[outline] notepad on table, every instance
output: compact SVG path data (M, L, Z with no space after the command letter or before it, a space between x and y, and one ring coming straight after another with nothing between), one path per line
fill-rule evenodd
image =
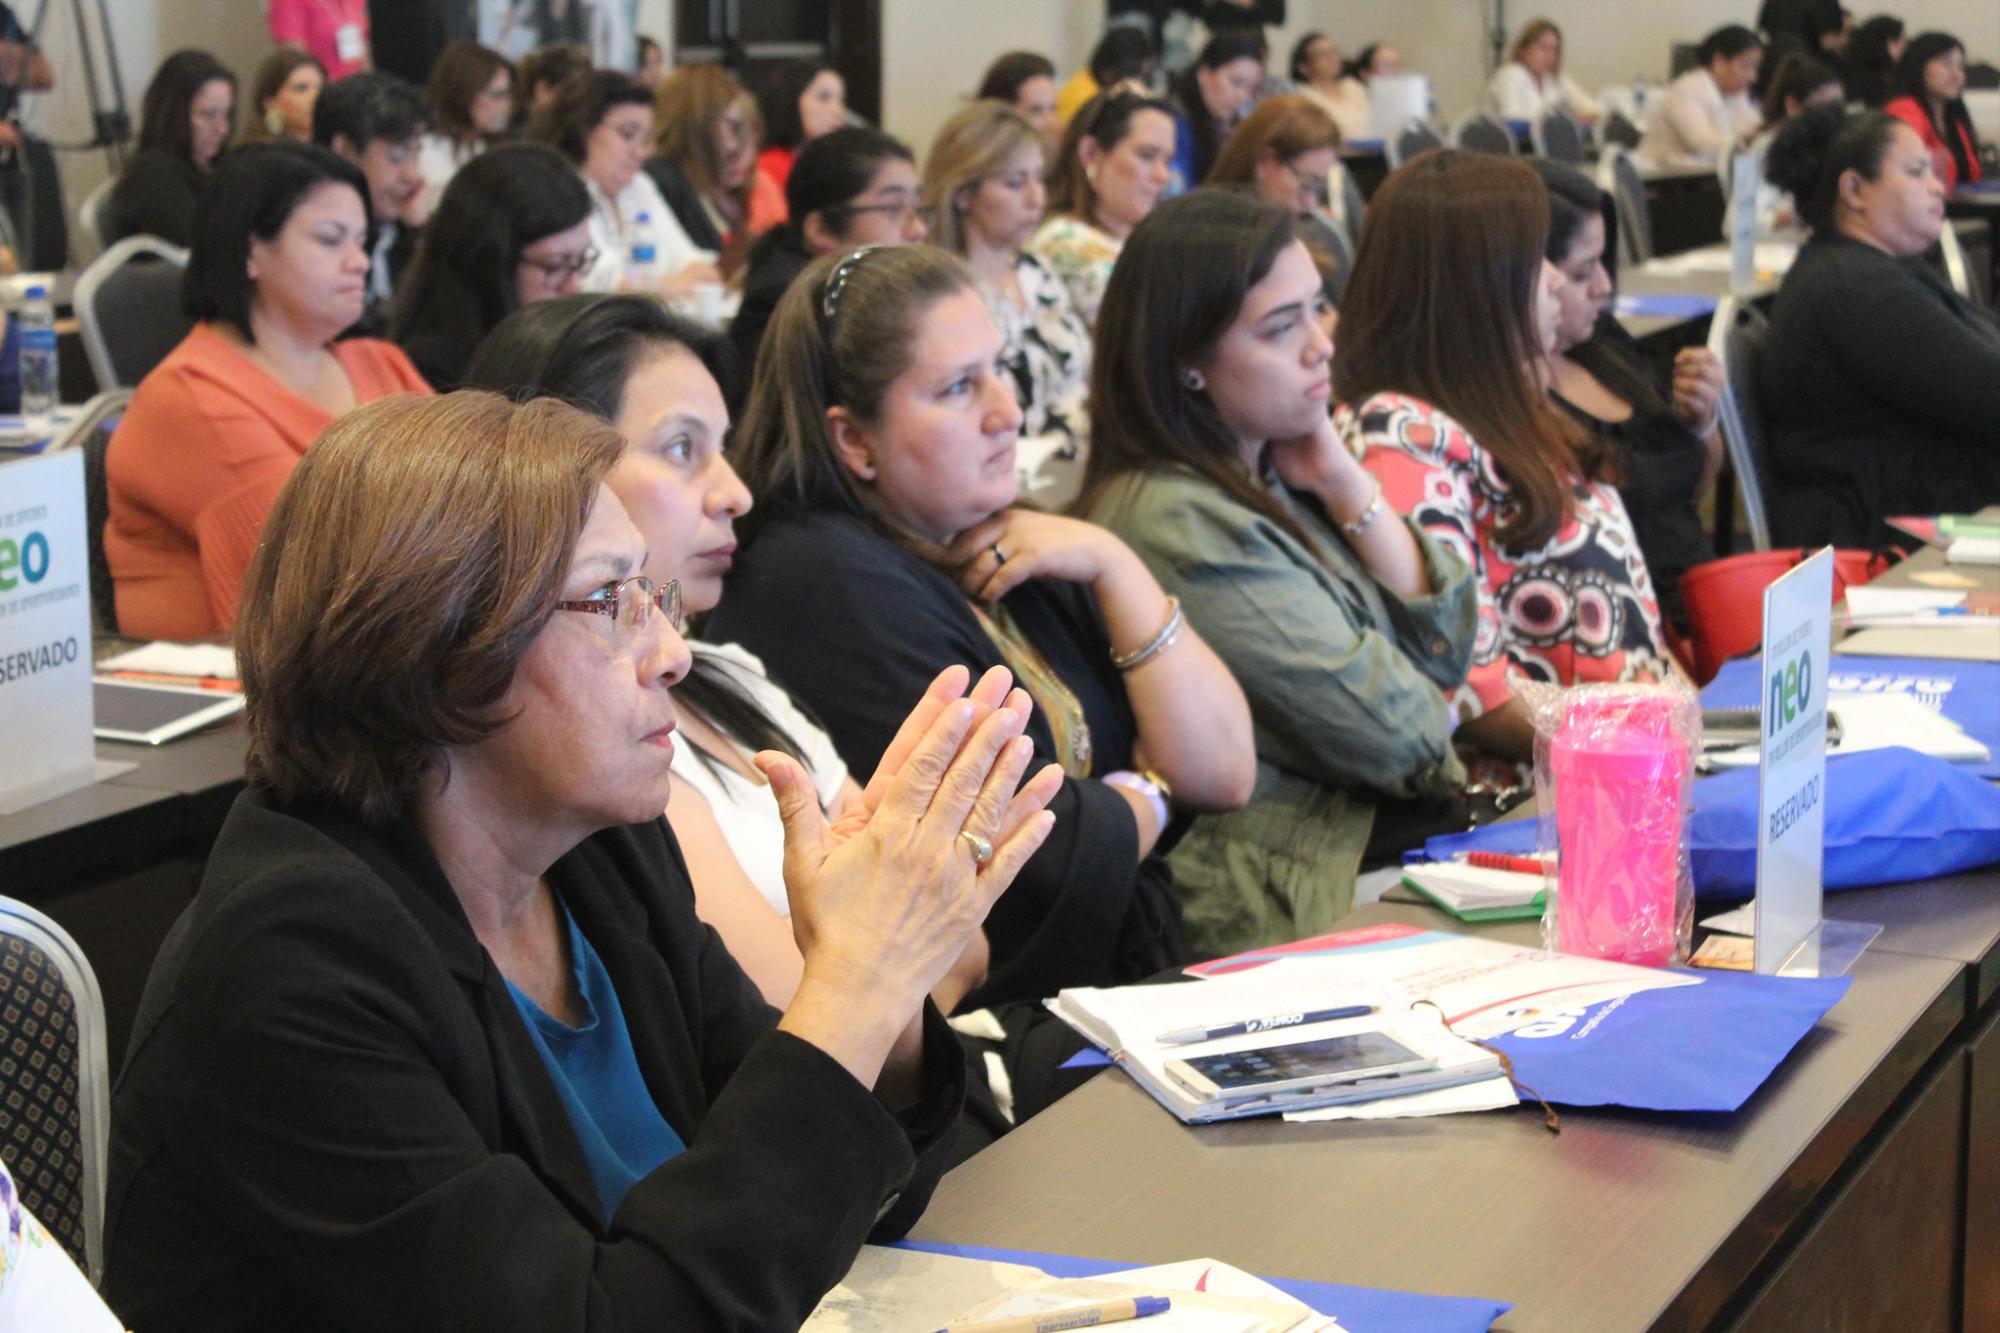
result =
M1404 866L1402 883L1456 918L1468 921L1527 919L1541 915L1544 903L1545 881L1541 874L1499 869L1454 862L1419 862Z

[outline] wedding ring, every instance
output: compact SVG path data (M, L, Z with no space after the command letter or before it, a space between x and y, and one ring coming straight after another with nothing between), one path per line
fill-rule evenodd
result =
M958 836L969 844L975 864L983 866L992 860L994 852L993 844L984 837L966 830L961 830Z
M990 551L1000 565L1004 565L1008 558L1002 547L996 542L989 546Z

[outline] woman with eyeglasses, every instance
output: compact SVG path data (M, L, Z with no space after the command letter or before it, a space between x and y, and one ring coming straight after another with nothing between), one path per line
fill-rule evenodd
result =
M104 207L104 241L108 245L127 236L150 235L182 247L192 243L197 203L206 191L234 131L237 84L234 74L207 51L183 50L166 57L147 88L142 103L138 149L126 163Z
M1135 555L1105 530L1072 519L1016 508L1015 446L1022 415L1000 357L1003 341L963 261L933 246L869 247L816 260L784 296L768 334L734 447L756 503L710 633L756 652L775 677L816 713L850 764L865 768L893 742L897 698L954 661L978 671L1005 665L1037 701L1029 735L1039 760L1059 763L1066 778L1052 804L1057 828L987 923L991 972L966 1005L1043 999L1065 986L1130 982L1184 960L1184 944L1164 852L1191 813L1235 808L1247 798L1253 771L1248 709L1233 679Z
M804 145L786 179L787 219L760 237L750 253L741 303L728 332L738 357L738 381L732 396L739 404L759 355L764 333L780 300L815 257L862 245L915 244L927 238L928 230L919 206L919 180L913 155L906 145L880 130L857 127L834 130Z
M981 100L962 109L942 126L925 159L922 195L934 242L964 257L1003 336L1003 362L1012 376L1024 415L1022 435L1049 443L1065 459L1076 459L1088 444L1087 393L1092 335L1070 303L1067 288L1023 248L1041 220L1045 205L1041 136L1032 123L999 101Z
M755 101L727 71L713 64L681 66L662 80L655 95L656 119L660 127L654 154L643 166L690 238L698 247L716 252L724 278L733 278L742 270L753 240L785 217L782 190L754 169L762 128Z
M1048 175L1048 214L1025 248L1067 286L1071 304L1088 325L1094 326L1099 302L1124 239L1165 194L1172 180L1176 138L1175 112L1169 104L1132 87L1120 84L1088 101L1067 124L1059 157Z
M997 672L973 687L963 667L931 680L853 809L829 823L799 762L775 750L756 756L785 816L785 879L804 965L790 1004L774 1010L699 918L685 862L665 821L680 733L676 693L688 670L678 586L643 574L648 545L606 480L626 448L617 430L565 404L463 393L374 404L335 423L300 464L274 510L246 585L238 645L247 702L249 781L212 849L199 892L154 967L112 1118L106 1293L124 1317L148 1329L352 1328L382 1324L542 1329L681 1328L797 1328L870 1238L891 1239L912 1224L943 1168L965 1083L961 1050L927 995L1050 829L1055 773L1028 778L1027 698Z
M1346 275L1337 257L1344 250L1327 217L1329 174L1337 162L1340 132L1334 118L1313 101L1300 94L1282 94L1262 100L1228 138L1206 183L1246 190L1260 200L1286 209L1323 276L1323 289L1329 308L1337 306ZM1360 218L1349 223L1358 232Z
M449 43L438 56L424 92L432 127L423 135L418 164L433 199L440 196L458 170L505 135L511 124L514 99L512 66L503 55L475 41L463 39Z
M576 291L593 258L590 230L591 202L583 183L557 153L535 144L509 144L480 155L455 174L425 229L416 257L398 287L390 335L438 392L457 388L480 340L515 308Z
M587 291L632 290L670 300L690 295L697 284L721 279L712 253L698 248L682 228L650 176L642 170L653 144L653 97L635 78L615 71L583 69L566 78L530 123L527 139L553 147L573 164L591 196L590 236L595 255L580 284ZM634 246L642 226L650 231L654 252L651 278L635 266Z

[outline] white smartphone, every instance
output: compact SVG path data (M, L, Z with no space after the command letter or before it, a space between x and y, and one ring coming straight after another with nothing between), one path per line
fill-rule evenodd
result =
M1170 1077L1204 1101L1239 1101L1432 1069L1437 1063L1381 1031L1367 1031L1168 1061L1163 1066Z

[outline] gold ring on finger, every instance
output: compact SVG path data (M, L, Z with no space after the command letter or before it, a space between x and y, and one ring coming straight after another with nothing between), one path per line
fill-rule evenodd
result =
M990 862L994 854L993 845L987 838L967 830L961 830L958 836L969 845L975 864L982 866Z

